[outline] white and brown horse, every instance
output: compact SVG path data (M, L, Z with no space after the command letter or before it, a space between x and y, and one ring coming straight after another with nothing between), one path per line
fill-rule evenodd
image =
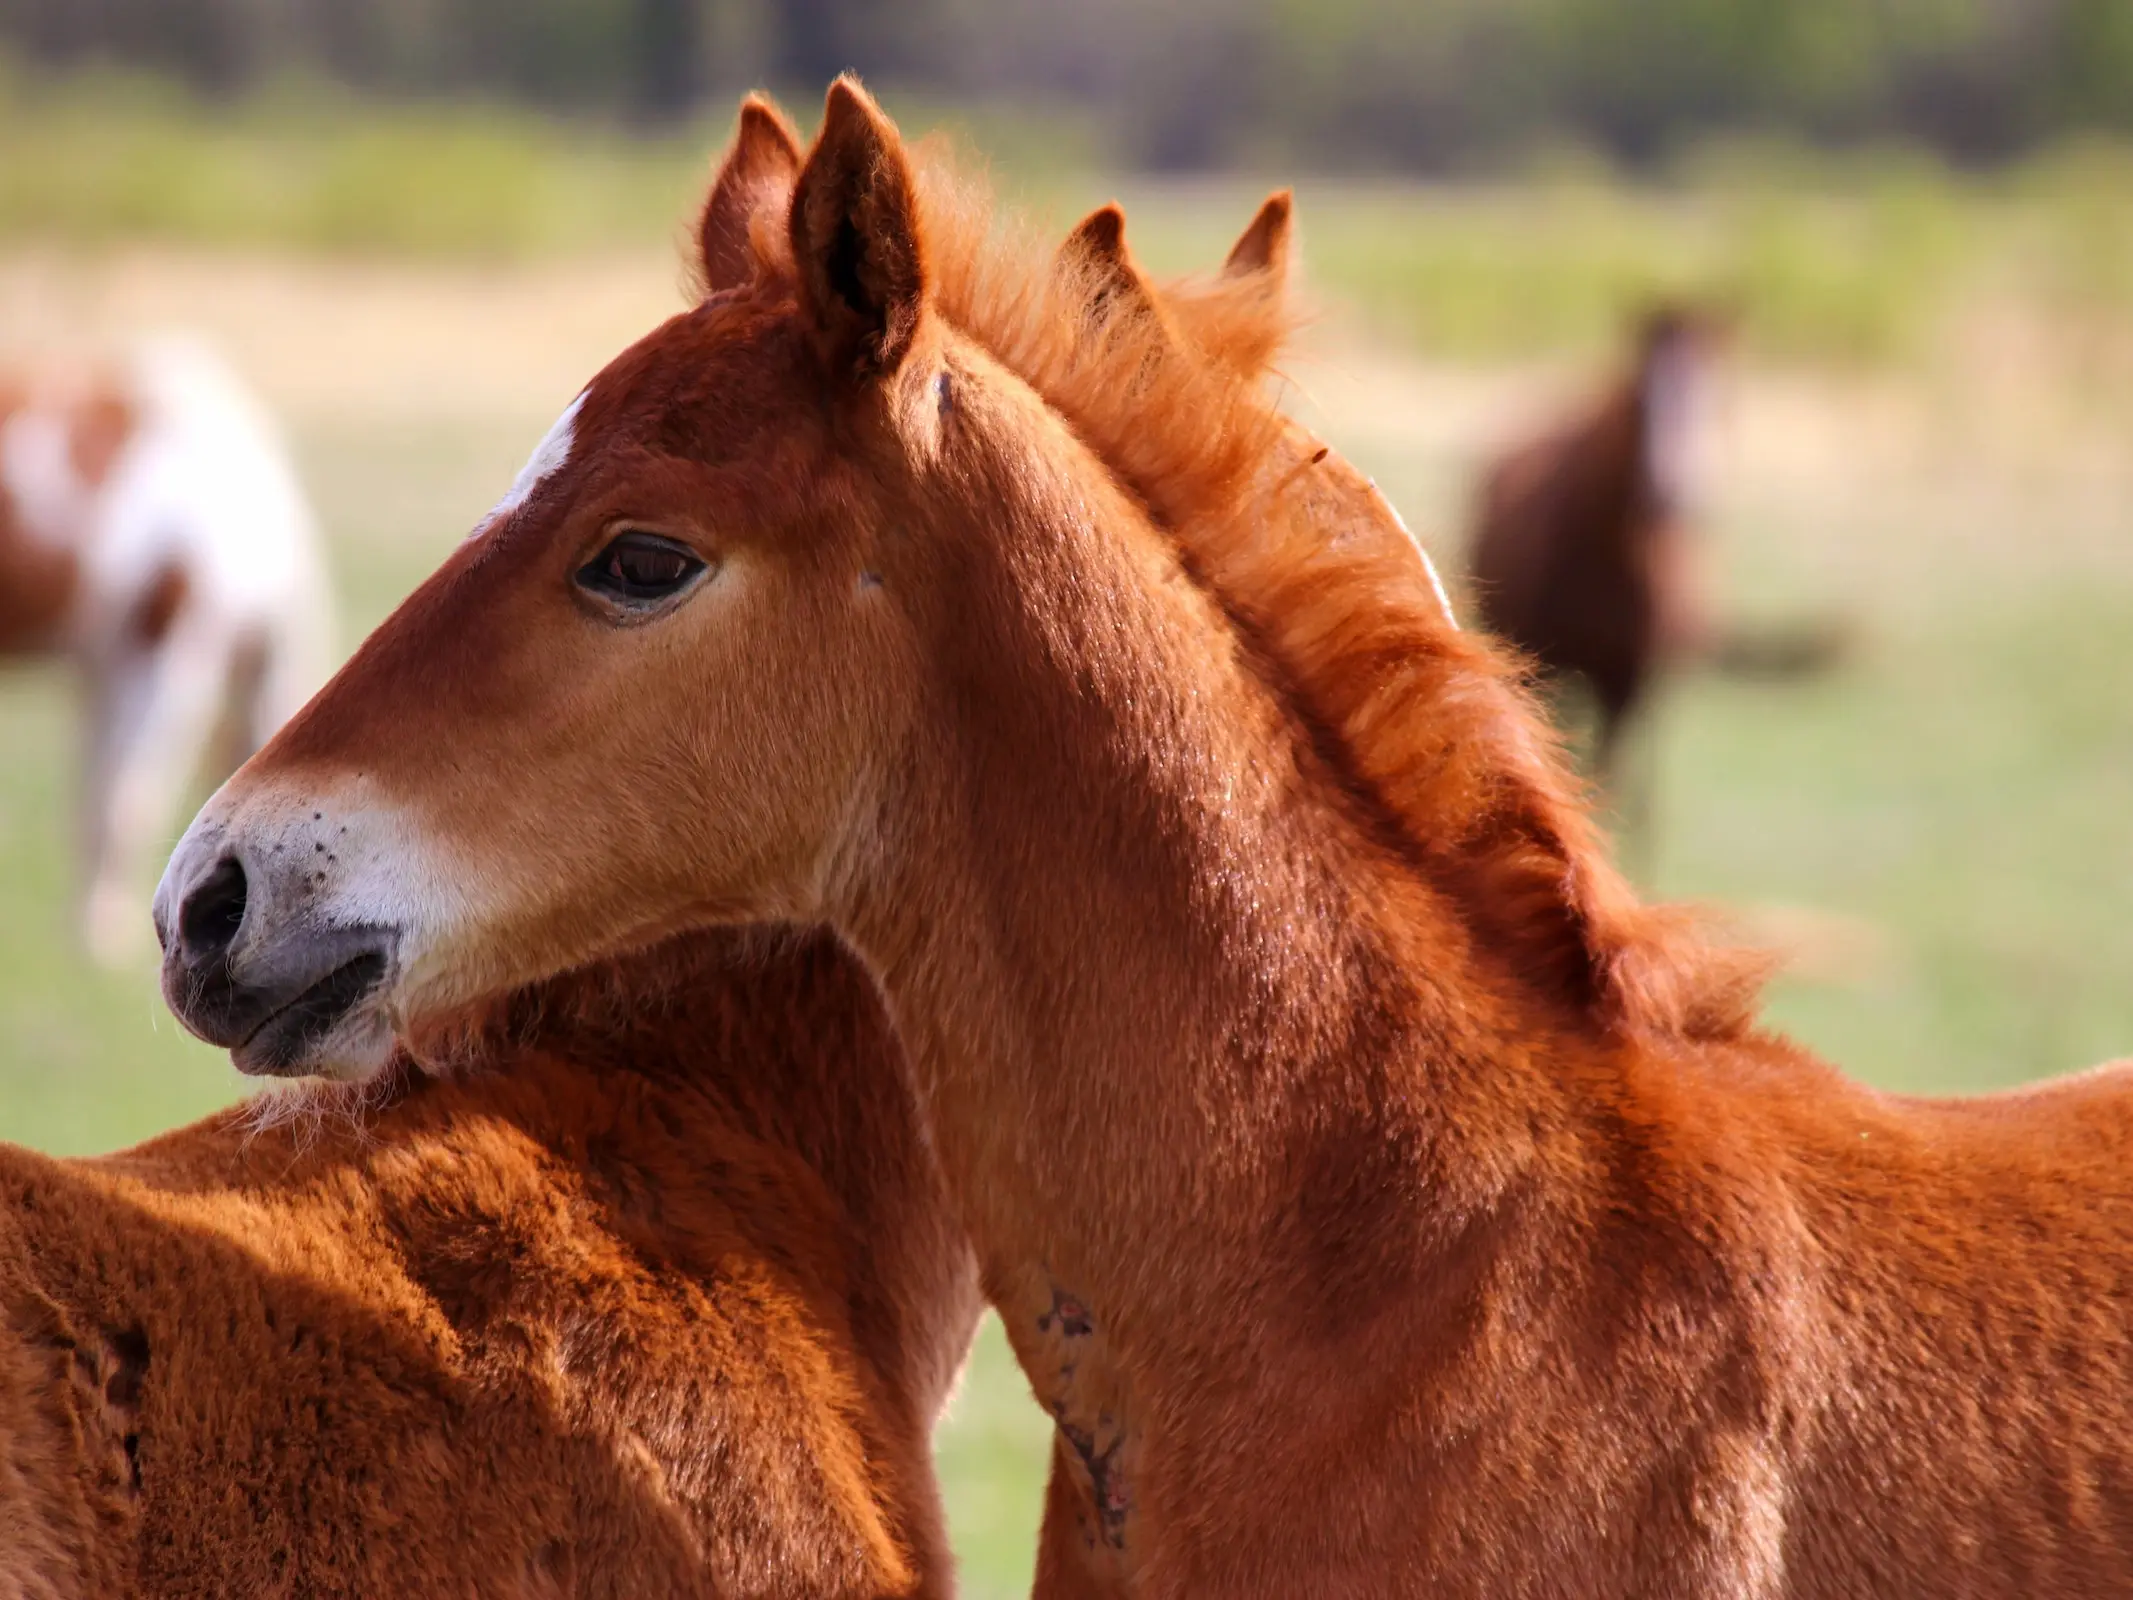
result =
M220 359L189 338L146 341L122 367L0 379L0 655L67 655L78 667L85 703L79 923L89 951L109 963L147 945L143 878L190 783L209 762L218 781L283 723L324 677L331 658L329 600L318 531L277 428ZM209 748L224 727L236 748Z
M2133 1077L2118 1069L1973 1103L1907 1100L1866 1090L1754 1024L1757 966L1709 945L1684 915L1640 904L1609 861L1550 737L1494 646L1451 627L1411 541L1273 406L1264 377L1285 332L1271 216L1247 236L1232 273L1149 314L1117 291L1122 255L1021 249L844 81L805 160L767 108L752 107L705 211L706 298L617 357L571 405L504 506L200 814L158 891L167 997L251 1071L374 1073L428 1016L678 927L772 917L830 924L881 984L946 1182L1026 1374L1058 1424L1039 1587L1045 1594L1565 1596L1684 1600L2117 1596L2133 1567Z

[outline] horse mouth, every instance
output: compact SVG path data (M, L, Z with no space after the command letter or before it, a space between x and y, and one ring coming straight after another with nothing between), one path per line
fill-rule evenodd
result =
M318 1046L364 1001L378 989L387 973L387 955L379 950L364 951L323 976L287 1003L267 1015L242 1042L231 1048L231 1061L241 1073L254 1076L303 1076Z

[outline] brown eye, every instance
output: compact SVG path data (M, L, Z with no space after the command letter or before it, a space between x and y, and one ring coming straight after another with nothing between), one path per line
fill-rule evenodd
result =
M605 598L635 607L657 603L679 592L705 569L706 563L683 545L653 534L631 531L616 536L575 575L580 586Z

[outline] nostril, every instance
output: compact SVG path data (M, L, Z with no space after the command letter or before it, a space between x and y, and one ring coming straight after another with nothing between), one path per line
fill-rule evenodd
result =
M247 903L247 878L240 862L233 856L225 858L187 895L179 911L178 932L182 946L191 954L207 955L223 953L233 943L244 920Z

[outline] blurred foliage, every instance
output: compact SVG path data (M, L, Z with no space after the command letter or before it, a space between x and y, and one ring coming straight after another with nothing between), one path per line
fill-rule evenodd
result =
M175 73L212 92L232 93L294 70L397 96L480 94L564 109L604 108L646 118L679 117L701 97L764 80L818 87L840 68L958 99L1073 102L1097 112L1123 164L1202 167L1276 153L1326 166L1440 170L1491 162L1564 137L1642 164L1719 133L1783 130L1814 142L1915 141L1962 160L2006 157L2078 131L2133 131L2133 5L2119 0L1285 0L695 0L0 0L0 38L47 66L124 63Z
M644 238L652 217L671 225L701 171L704 149L556 125L529 114L444 106L368 114L336 92L287 84L212 114L189 94L150 81L97 74L54 87L33 87L18 73L0 105L0 233L92 241L133 238L422 253L504 254L587 245L609 237Z
M513 257L669 240L700 199L711 157L730 132L731 105L701 120L659 129L630 129L596 118L566 118L503 102L468 100L399 104L365 100L322 80L288 76L237 98L207 98L166 77L103 68L55 76L0 61L0 240L38 238L86 242L142 238L217 244L254 244L379 254ZM896 106L907 128L953 127L964 142L1035 182L1060 171L1088 170L1097 158L1082 125L1068 117L952 110L919 96L899 96Z
M1688 293L1730 301L1752 346L1778 355L1873 363L1908 358L1983 297L2016 302L2072 349L2107 354L2133 341L2133 146L2092 136L2050 147L1984 174L1912 148L1872 147L1837 155L1789 138L1707 140L1653 169L1624 168L1587 149L1556 144L1506 173L1420 183L1359 175L1301 182L1302 219L1312 284L1432 353L1469 359L1600 347L1616 335L1623 307L1647 296ZM679 236L730 122L728 109L658 130L480 100L392 105L309 79L281 78L239 98L206 98L167 79L99 70L56 77L18 67L0 75L0 244L59 243L71 248L139 240L421 257L504 259L664 247ZM1120 191L1132 212L1137 248L1161 270L1208 266L1174 244L1235 228L1260 190L1251 179L1118 178L1089 117L1069 110L958 103L910 90L889 97L906 129L951 128L1016 197L1059 216Z

